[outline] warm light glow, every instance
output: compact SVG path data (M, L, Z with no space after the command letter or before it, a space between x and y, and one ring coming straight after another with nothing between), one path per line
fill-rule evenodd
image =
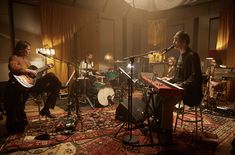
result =
M227 68L227 66L225 65L220 65L221 68Z
M127 2L131 7L144 10L152 12L153 11L163 10L167 10L181 5L186 5L185 0L125 0L126 4Z
M104 58L104 60L111 61L113 60L113 56L111 54L107 53Z
M55 54L55 49L51 48L36 48L36 53L39 54L44 54L50 56L54 56Z
M219 39L218 39L216 47L216 50L223 50L227 49L228 45L228 42L229 38L225 38L227 39L224 39L224 41L222 41Z
M159 10L167 10L181 5L184 1L185 0L154 0L156 8Z
M152 51L153 54L150 54L148 55L149 59L149 63L156 63L163 62L165 59L165 55L161 54L160 50L159 52L155 51Z

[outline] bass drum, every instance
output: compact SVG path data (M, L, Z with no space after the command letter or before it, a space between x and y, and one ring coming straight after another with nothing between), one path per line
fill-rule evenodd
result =
M113 88L109 87L103 87L105 88L101 88L98 92L97 97L99 104L103 106L107 106L109 105L109 101L112 100L113 100L114 96L115 93Z

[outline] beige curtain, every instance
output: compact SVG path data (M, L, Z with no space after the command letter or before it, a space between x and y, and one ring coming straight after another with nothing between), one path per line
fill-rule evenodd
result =
M160 19L162 20L152 20L148 21L148 30L147 28L148 34L148 46L149 50L157 49L161 49L166 46L167 39L167 35L166 31L167 27L166 20L164 19Z
M62 82L66 82L73 69L75 63L79 63L84 57L89 50L94 54L95 59L99 52L99 34L98 30L97 21L98 16L97 13L83 10L50 2L47 0L41 0L40 9L41 7L41 20L42 38L42 42L43 46L55 48L56 53L55 58L58 58L47 61L52 62L56 65L55 66L52 71L55 72Z
M216 49L219 50L226 51L226 65L229 67L235 67L235 60L234 62L235 54L235 1L233 0L227 0L226 3L225 7L222 8L220 12L220 22L217 40L217 44ZM234 95L235 91L235 83L232 79L232 81L228 81L227 88L227 100L230 101L234 101L235 99Z
M232 27L233 17L231 16L233 16L231 12L231 10L221 10L220 17L220 23L218 32L217 41L216 50L227 50L228 46L231 33Z
M229 66L230 67L235 67L235 63L234 59L235 55L235 2L232 0L227 0L225 6L221 9L220 14L220 23L218 32L217 43L216 49L226 53L226 60L225 65Z

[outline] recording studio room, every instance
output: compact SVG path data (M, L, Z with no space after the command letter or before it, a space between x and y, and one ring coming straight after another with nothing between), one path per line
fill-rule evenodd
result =
M0 154L24 155L39 154L62 154L66 155L85 154L93 155L100 154L119 154L196 155L230 155L235 154L235 22L235 2L231 0L0 0L0 71Z

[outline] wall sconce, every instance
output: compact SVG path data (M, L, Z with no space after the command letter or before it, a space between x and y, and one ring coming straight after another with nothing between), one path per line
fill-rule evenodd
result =
M51 48L36 48L36 53L39 54L43 55L44 56L54 56L55 54L55 49Z

